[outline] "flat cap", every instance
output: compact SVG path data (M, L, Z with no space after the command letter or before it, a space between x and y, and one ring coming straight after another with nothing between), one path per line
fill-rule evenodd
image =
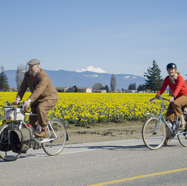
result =
M33 59L31 60L26 64L31 65L35 65L40 64L40 61L37 59Z

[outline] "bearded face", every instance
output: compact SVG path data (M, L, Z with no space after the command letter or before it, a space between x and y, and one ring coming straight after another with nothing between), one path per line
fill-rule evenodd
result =
M35 74L39 68L39 65L29 65L29 75L31 76Z

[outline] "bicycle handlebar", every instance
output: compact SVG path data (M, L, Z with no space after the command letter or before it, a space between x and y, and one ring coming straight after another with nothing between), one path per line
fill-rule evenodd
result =
M162 99L170 102L170 100L165 98Z
M170 102L170 100L162 97L163 96L159 96L159 97L156 98L156 97L149 100L152 101L156 99L165 100Z
M15 105L13 103L9 103L8 101L5 103L9 106ZM25 108L24 109L26 113L31 113L31 111L30 111ZM22 109L23 107L24 102L20 103L17 105L21 105Z
M26 113L31 113L31 111L28 111L25 107L24 109Z

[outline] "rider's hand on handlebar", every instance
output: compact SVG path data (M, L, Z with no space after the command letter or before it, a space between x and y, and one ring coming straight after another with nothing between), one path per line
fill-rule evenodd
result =
M12 103L14 105L19 105L19 102L21 101L17 100Z
M150 101L152 103L156 101L156 99L160 99L160 94L157 94L154 99L153 97Z
M174 102L174 97L172 97L168 100L171 102Z
M27 109L29 107L30 103L29 101L25 101L23 105L23 108Z
M150 101L151 103L155 102L156 98L152 98Z
M155 99L160 99L161 97L160 93L159 95L158 93L155 97Z

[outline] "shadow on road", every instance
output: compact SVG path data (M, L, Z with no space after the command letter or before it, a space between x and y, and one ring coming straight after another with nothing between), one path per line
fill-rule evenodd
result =
M140 145L124 146L108 145L103 146L99 145L101 146L76 146L66 147L64 148L71 149L80 149L84 148L91 149L98 149L113 150L138 150L140 149L147 150L147 147L144 145Z
M125 151L123 150L133 151L131 150L135 151L137 150L138 152L141 148L142 151L148 151L152 150L150 149L146 146L143 144L139 145L132 145L126 146L110 145L105 145L101 146L103 145L89 146L90 145L86 146L85 145L83 146L75 146L77 145L73 146L67 146L64 148L69 149L100 149L109 150L120 151L118 150ZM171 148L176 146L177 145L173 145L165 146L164 145L159 149L165 148L169 148L167 147Z

